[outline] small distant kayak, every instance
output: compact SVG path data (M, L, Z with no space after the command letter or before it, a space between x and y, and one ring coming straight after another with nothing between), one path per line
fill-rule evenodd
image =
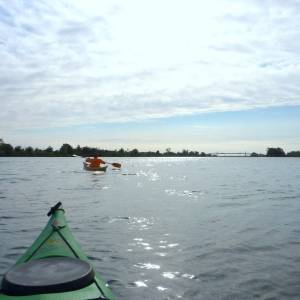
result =
M86 163L84 161L83 165L84 169L90 171L99 171L106 172L106 170L108 166L100 167L91 167Z
M19 259L13 267L4 275L0 292L0 299L3 300L63 300L116 300L110 290L95 271L88 259L71 233L64 215L64 211L60 206L60 202L47 213L51 217L48 223L37 239Z

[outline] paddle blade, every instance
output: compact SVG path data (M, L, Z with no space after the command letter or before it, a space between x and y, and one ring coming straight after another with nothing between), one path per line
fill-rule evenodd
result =
M112 163L112 167L113 166L117 168L121 168L121 164L119 163Z

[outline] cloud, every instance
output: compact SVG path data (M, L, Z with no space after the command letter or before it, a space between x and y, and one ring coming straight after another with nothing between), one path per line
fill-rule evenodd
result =
M244 110L260 107L287 105L300 105L300 63L300 44L299 40L300 8L295 1L243 1L215 0L204 4L197 1L113 1L109 2L91 1L0 1L0 106L0 127L4 129L25 127L29 128L65 126L106 122L119 122L221 111Z

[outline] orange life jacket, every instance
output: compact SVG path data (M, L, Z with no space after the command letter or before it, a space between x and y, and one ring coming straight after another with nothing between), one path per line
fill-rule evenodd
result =
M98 158L89 158L85 161L89 162L89 166L92 167L99 167L101 163L102 164L106 164L105 163L102 159Z

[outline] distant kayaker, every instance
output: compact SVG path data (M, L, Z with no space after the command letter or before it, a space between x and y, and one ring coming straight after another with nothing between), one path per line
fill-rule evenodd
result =
M101 164L105 164L106 162L101 159L97 154L96 154L91 157L93 158L87 157L85 161L89 164L89 167L100 167Z

